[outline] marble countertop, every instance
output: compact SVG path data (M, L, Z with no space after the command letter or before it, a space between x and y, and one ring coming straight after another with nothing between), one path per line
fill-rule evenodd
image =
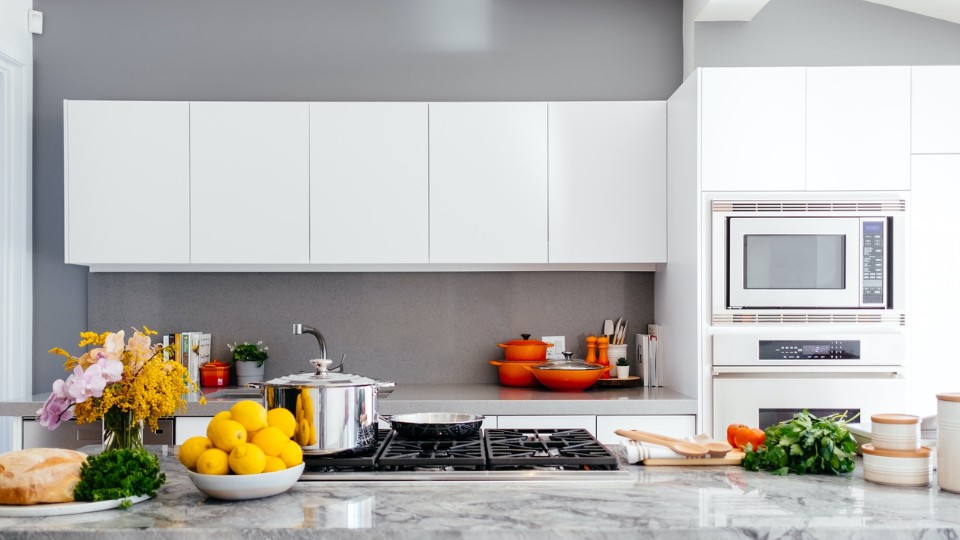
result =
M937 487L897 488L864 482L860 465L853 474L841 476L776 476L763 472L747 472L738 466L682 467L630 467L631 482L611 484L595 483L387 482L373 483L301 482L285 493L261 500L227 502L210 499L196 490L171 452L160 459L168 480L157 497L124 510L41 518L0 518L0 534L5 540L50 538L110 540L144 536L150 538L231 538L418 539L597 539L650 538L705 539L783 538L827 539L882 538L886 539L955 538L960 534L960 495L941 491Z
M494 384L398 384L392 393L378 399L379 413L390 414L436 411L491 415L697 415L697 399L666 388L594 388L581 392L558 392L540 388L507 387ZM178 416L211 416L223 410L227 410L239 399L259 399L259 397L226 396L221 398L208 396L224 389L218 388L203 388L208 397L206 405L200 405L198 396L192 396L184 413ZM34 416L47 398L48 393L34 395L29 401L0 402L0 416Z

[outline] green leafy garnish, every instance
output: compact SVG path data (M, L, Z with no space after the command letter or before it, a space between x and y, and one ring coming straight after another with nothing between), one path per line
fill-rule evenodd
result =
M76 501L97 501L112 500L143 495L155 496L158 488L166 481L165 474L161 472L158 457L143 449L120 449L107 451L88 458L81 468L81 479L74 489L74 496ZM132 503L128 500L121 504L121 508L129 507Z
M845 425L857 417L846 419L846 413L838 413L820 419L805 410L794 415L792 420L785 421L765 429L766 441L758 450L748 445L743 462L743 467L751 471L768 470L777 475L785 475L791 472L798 474L812 474L829 473L836 474L853 472L855 465L853 458L858 445Z

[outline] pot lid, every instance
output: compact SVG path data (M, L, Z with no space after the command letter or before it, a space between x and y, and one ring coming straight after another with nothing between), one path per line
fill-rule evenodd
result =
M552 344L537 340L532 340L528 339L532 334L521 334L522 340L512 340L505 343L505 345L512 346L537 345L535 346L548 346Z
M329 359L314 359L309 361L315 368L315 373L301 373L283 376L266 382L264 386L295 386L300 387L305 386L322 388L327 387L345 387L378 385L379 382L367 377L352 374L331 372L327 370L333 361Z
M532 366L531 369L549 371L592 371L604 369L606 367L595 363L588 363L581 361L565 361L567 360L544 363L540 365Z
M871 416L871 422L879 424L901 424L906 425L919 424L921 419L917 416L905 414L888 414L875 414Z

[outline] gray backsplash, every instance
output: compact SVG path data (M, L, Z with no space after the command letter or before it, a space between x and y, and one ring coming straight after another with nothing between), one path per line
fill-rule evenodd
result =
M628 343L633 363L633 336L654 319L652 272L455 272L451 273L90 273L88 279L88 317L90 329L114 331L144 324L162 333L201 331L212 333L213 358L229 359L228 342L263 340L270 350L265 375L270 378L308 369L307 360L319 356L319 347L313 335L292 335L292 323L298 322L319 328L326 338L330 358L338 359L346 352L346 371L400 383L492 383L498 380L497 369L486 362L503 356L496 343L519 338L519 333L566 336L567 348L584 357L584 337L600 331L602 320L622 316L629 320Z

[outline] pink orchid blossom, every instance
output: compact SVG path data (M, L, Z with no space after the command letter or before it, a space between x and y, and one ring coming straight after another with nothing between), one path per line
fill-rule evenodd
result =
M74 369L74 373L69 377L65 383L68 395L78 403L81 403L92 397L97 398L101 397L106 386L106 380L103 376L100 365L93 365L84 370L78 366Z
M53 385L53 391L50 395L41 409L37 411L41 425L51 430L57 428L62 421L66 421L73 417L73 413L72 409L73 401L66 393L66 384L63 380L57 379Z
M123 376L123 363L118 360L106 358L101 358L95 365L99 367L104 378L107 383L113 383L121 380Z

